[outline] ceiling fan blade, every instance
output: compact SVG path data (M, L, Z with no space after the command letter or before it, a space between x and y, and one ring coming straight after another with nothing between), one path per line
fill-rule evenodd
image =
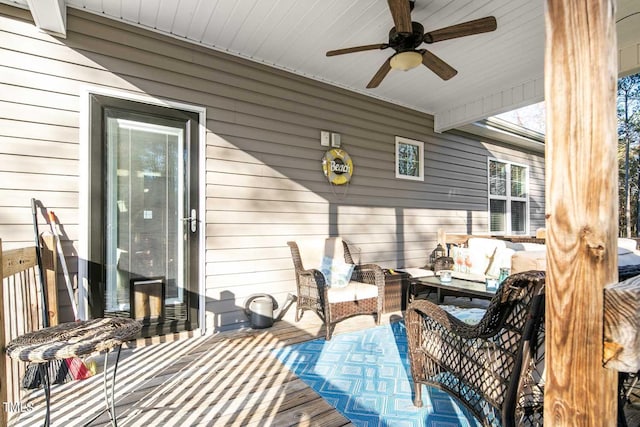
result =
M366 87L369 89L378 87L379 85L386 76L391 69L390 63L391 57L385 61L373 77Z
M391 14L392 15L396 30L396 32L401 33L412 33L413 31L410 12L410 5L409 0L387 0Z
M432 43L445 40L493 31L497 29L497 23L495 17L491 16L482 18L454 25L425 33L423 39L424 43Z
M449 80L457 74L457 71L448 64L438 57L432 53L426 50L422 50L422 61L423 65L427 67L437 75L444 80Z
M327 57L357 52L380 49L381 50L387 48L389 44L374 44L370 45L366 45L348 48L339 49L326 52Z

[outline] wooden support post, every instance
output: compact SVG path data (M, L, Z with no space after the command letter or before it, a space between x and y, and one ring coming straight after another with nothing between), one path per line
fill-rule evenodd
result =
M617 201L616 114L615 103L617 68L614 0L591 1L577 0L547 0L546 18L545 89L547 122L546 159L547 258L546 303L546 382L544 407L545 423L554 426L614 426L616 422L616 372L602 367L603 341L603 287L617 281Z
M4 301L4 278L2 248L2 241L0 238L0 279L3 281L0 281L0 404L3 408L0 408L0 426L6 426L8 419L3 403L8 401L8 378L7 374L8 358L5 351L6 343Z

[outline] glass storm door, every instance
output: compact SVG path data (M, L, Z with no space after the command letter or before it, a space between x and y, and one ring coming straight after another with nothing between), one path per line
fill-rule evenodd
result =
M102 123L104 144L102 165L103 187L103 279L102 308L105 316L125 316L140 319L147 329L142 332L151 335L195 328L197 321L197 263L193 258L197 258L197 195L190 177L196 177L194 159L197 155L197 136L190 118L159 116L155 114L108 107L103 109Z

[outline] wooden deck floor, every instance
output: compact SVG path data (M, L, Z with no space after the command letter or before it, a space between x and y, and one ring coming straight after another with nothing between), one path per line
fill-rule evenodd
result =
M307 312L298 324L288 318L294 310L270 329L256 330L247 329L222 333L211 336L184 338L172 341L123 348L117 373L116 408L119 426L251 426L256 425L295 426L347 426L352 424L303 382L281 365L272 354L272 349L324 336L324 329L315 313ZM104 407L102 374L87 380L52 386L51 426L67 426L82 425ZM26 426L41 425L44 415L44 400L42 390L32 392L21 404L32 409L12 419L9 425ZM372 316L358 316L339 323L334 334L376 326ZM401 312L382 315L382 324L400 319ZM108 417L104 414L93 425L108 425Z
M119 426L320 426L324 427L353 425L296 376L283 367L272 354L271 350L304 341L324 337L324 329L316 314L307 311L298 324L288 317L294 310L270 329L257 330L245 329L201 337L157 337L153 343L140 341L129 348L123 348L117 374L116 405ZM82 426L105 406L101 374L87 380L52 386L52 426ZM9 426L31 427L42 424L45 406L42 390L36 390L29 395L20 403L29 410L11 418ZM375 327L373 316L358 316L337 324L334 334ZM640 418L640 386L631 397L634 404L626 407L628 426L637 426ZM401 319L401 312L383 314L381 325ZM103 414L92 426L110 426L107 415Z

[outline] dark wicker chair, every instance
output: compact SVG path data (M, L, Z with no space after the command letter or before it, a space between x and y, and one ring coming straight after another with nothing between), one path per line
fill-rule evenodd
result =
M380 323L380 317L384 310L384 288L385 282L383 270L376 264L357 265L354 261L347 244L339 238L330 238L328 239L318 239L312 243L321 248L325 245L335 248L335 256L344 258L345 263L356 264L349 287L353 285L356 291L352 300L335 302L333 291L327 286L324 275L315 267L320 267L319 261L313 262L303 261L298 243L292 241L288 242L291 252L295 271L297 286L296 321L299 321L304 311L309 310L313 311L324 321L326 338L330 340L333 328L337 322L356 315L367 314L373 314L376 318L376 324ZM371 295L372 285L378 288L375 296L358 300L357 293L368 287L367 295ZM305 245L310 246L308 240Z
M428 300L414 300L407 309L406 320L409 356L414 387L414 405L422 406L421 388L423 384L437 387L446 391L459 399L486 425L543 425L544 316L544 272L531 271L512 275L504 281L491 301L485 314L477 325L470 325L462 322Z

